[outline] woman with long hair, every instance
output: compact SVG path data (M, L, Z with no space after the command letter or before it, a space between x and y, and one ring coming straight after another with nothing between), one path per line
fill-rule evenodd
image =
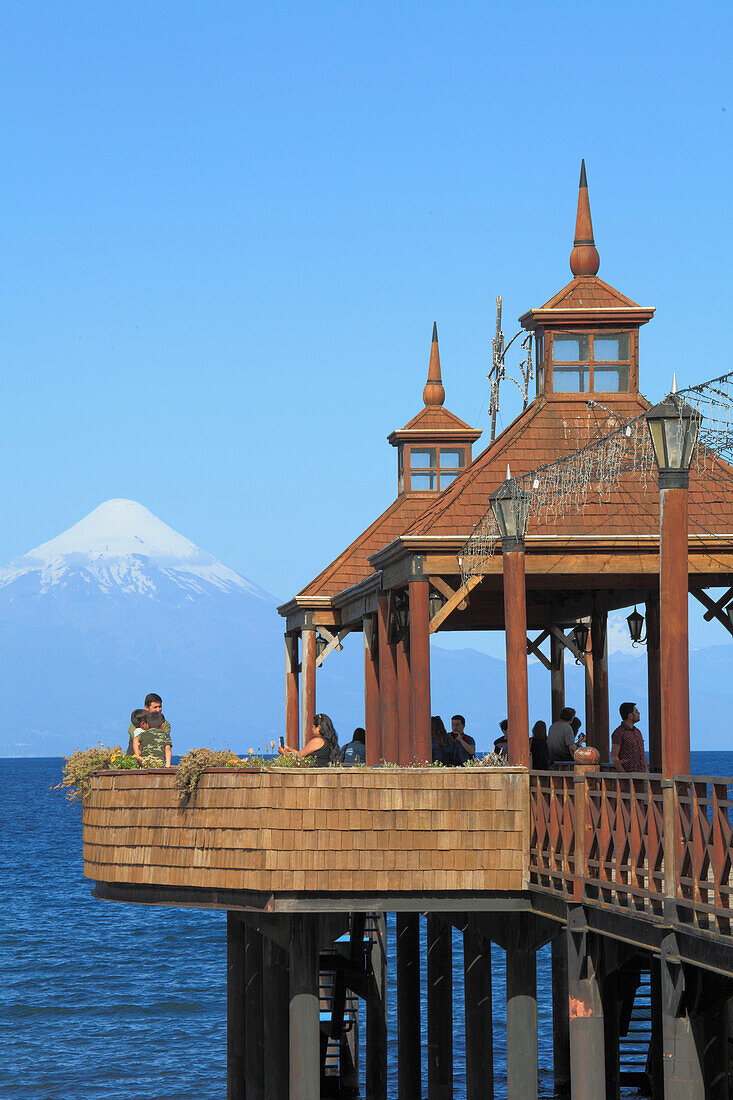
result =
M447 765L453 765L457 763L453 748L452 740L448 733L442 720L439 716L431 716L432 762Z
M315 766L327 766L331 764L339 764L341 760L341 752L338 741L338 737L332 722L327 714L318 714L313 717L311 736L301 749L297 750L288 746L280 746L278 751L281 755L294 754L301 758L309 756Z
M546 724L543 720L539 720L533 725L530 743L530 749L531 767L535 770L550 770L549 750L547 740L547 728Z

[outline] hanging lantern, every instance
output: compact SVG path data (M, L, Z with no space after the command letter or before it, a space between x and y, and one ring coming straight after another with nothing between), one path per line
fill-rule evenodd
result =
M316 659L320 658L327 647L328 643L326 639L322 637L320 633L316 633Z
M513 480L507 479L489 498L493 514L503 543L515 544L524 543L529 514L530 494L520 488Z
M637 647L646 642L646 637L641 638L644 624L644 617L640 614L635 606L633 612L626 618L633 647Z
M660 488L686 487L689 479L689 470L702 419L700 413L677 395L673 393L646 413L646 417L659 475Z
M433 589L431 589L429 599L429 619L432 620L438 613L442 607L444 602L443 597Z
M586 650L589 632L589 626L585 623L579 623L572 629L572 635L575 646L581 656L585 654ZM576 656L576 664L582 663L581 658Z
M403 591L395 591L394 596L392 622L392 644L396 644L408 635L409 631L409 599L407 593Z

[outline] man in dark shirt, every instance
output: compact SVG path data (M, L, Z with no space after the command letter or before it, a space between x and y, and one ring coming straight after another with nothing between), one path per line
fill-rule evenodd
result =
M455 714L451 720L451 732L457 743L461 748L464 759L472 759L475 755L476 748L474 739L465 733L465 717L459 714Z
M499 755L501 755L506 759L508 756L508 741L507 737L508 725L508 719L503 719L500 723L501 736L494 741L494 752Z
M620 705L619 711L622 721L612 735L612 746L611 759L618 772L648 772L648 766L642 736L635 724L640 719L640 713L635 703L625 702Z
M547 741L550 763L553 767L557 763L571 763L574 759L576 747L575 736L571 723L576 713L574 708L566 707L561 710L558 720L552 723L548 732Z

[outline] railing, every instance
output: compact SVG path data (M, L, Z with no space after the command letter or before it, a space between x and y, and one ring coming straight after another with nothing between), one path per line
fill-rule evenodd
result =
M677 919L699 930L729 936L733 933L733 850L733 779L702 777L675 777L673 784L658 775L609 773L576 768L574 773L532 772L530 776L530 836L529 875L531 888L557 896L657 920L665 917L665 900L675 905Z

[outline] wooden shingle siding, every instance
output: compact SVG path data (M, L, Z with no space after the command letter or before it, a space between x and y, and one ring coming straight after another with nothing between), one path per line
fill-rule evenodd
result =
M376 769L238 772L213 769L203 775L193 801L181 809L172 773L102 774L94 778L83 808L84 874L101 882L239 890L324 892L343 891L395 892L524 890L528 879L528 772L510 769L419 770Z

